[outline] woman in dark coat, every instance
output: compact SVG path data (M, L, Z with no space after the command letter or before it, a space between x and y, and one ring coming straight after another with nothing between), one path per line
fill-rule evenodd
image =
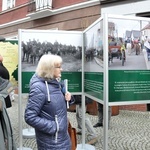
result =
M33 76L30 81L30 89L28 101L25 111L25 119L26 123L27 123L34 128L35 128L36 138L38 149L39 150L71 150L71 143L70 138L68 132L67 105L66 102L71 100L71 95L69 92L63 93L64 89L64 88L58 79L62 78L61 77L61 72L62 70L61 65L62 61L61 57L60 57L56 55L43 55L40 59L40 60L37 67L36 72Z
M4 80L5 79L9 80L10 78L9 73L7 69L3 64L3 58L0 54L0 78L1 76ZM8 95L5 99L6 108L10 108L12 106L10 96Z

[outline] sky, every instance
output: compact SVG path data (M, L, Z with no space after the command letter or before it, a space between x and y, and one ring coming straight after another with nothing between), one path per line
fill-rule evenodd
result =
M127 30L129 31L136 30L140 31L140 29L144 28L148 23L148 21L143 21L140 23L141 22L138 20L131 20L117 19L109 19L110 22L114 22L115 24L115 28L117 29L118 33L118 37L125 37L125 34ZM140 25L140 24L141 24L141 28Z

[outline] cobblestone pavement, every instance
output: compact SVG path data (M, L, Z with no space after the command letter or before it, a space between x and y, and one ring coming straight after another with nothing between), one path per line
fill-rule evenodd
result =
M150 150L150 112L141 112L135 111L119 110L119 115L115 116L112 116L111 119L110 128L108 132L109 137L108 138L108 150ZM34 137L32 138L22 138L22 146L20 149L19 130L19 121L23 122L22 123L23 129L28 129L28 126L24 121L22 116L22 120L18 120L18 103L17 96L14 102L12 102L13 106L13 107L7 109L9 115L11 120L15 141L18 148L20 150L28 148L33 150L37 150L35 139ZM104 128L100 127L95 129L98 135L98 142L94 145L96 150L103 150L103 129ZM74 112L68 112L68 116L71 122L74 127L77 127L77 124ZM88 114L86 114L90 119L91 120L93 125L98 122L97 121L97 116L93 116ZM26 97L23 96L22 101L22 114L24 113L24 109L26 104ZM81 135L77 135L77 139L79 144L81 144ZM88 136L86 133L86 143L88 140Z

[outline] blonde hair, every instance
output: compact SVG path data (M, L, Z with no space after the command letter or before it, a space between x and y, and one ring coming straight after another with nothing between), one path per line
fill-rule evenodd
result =
M56 55L48 54L44 54L40 59L37 66L36 70L36 74L40 77L47 79L51 79L54 78L54 71L55 67L62 63L62 58L60 56Z

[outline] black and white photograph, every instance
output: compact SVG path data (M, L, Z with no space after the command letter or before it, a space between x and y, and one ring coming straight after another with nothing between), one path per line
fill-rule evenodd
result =
M61 56L63 60L63 64L62 65L63 71L81 71L82 67L82 33L80 32L75 32L55 31L35 30L23 30L21 33L21 40L22 62L22 71L35 71L35 69L41 56L45 54L50 54L59 55Z

